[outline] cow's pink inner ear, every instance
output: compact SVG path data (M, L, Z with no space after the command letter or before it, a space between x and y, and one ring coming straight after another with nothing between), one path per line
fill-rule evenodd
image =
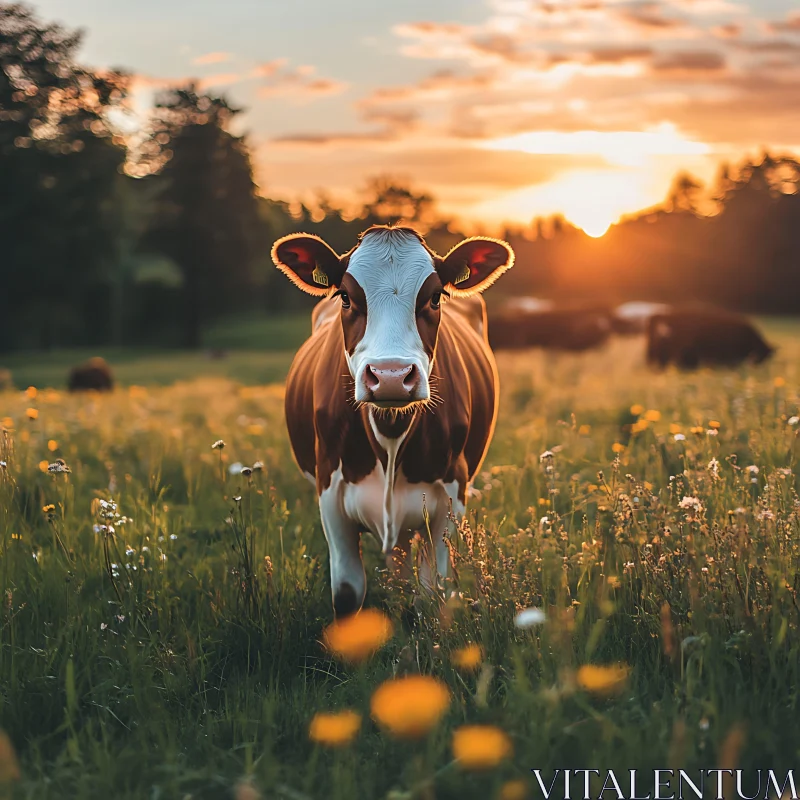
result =
M295 245L285 247L284 256L285 258L291 255L290 264L292 266L302 266L307 268L312 266L314 262L311 252L306 248Z
M514 263L513 251L502 241L485 238L467 240L456 246L443 260L439 272L444 282L452 285L456 293L467 293L480 292L493 282Z

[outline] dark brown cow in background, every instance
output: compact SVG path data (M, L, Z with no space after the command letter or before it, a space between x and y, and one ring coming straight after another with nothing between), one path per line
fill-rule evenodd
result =
M287 378L285 407L289 437L299 467L316 486L322 524L329 548L333 604L336 615L358 611L364 600L366 582L360 547L361 531L371 531L378 539L390 565L408 568L413 534L420 531L424 543L420 578L431 588L437 584L437 572L446 576L450 556L443 537L453 516L464 515L467 487L479 469L493 434L497 410L498 383L495 363L487 341L485 306L479 294L513 264L513 252L505 242L481 237L465 240L442 258L430 250L417 232L407 228L376 226L366 231L352 250L341 256L316 236L297 234L281 238L272 249L273 261L300 289L323 298L312 314L313 333L297 353Z
M69 392L90 391L113 391L114 381L111 369L107 362L102 357L93 357L87 361L72 368L68 377L68 388Z
M577 352L601 346L608 340L612 332L612 313L607 307L579 307L553 308L531 311L522 310L516 307L502 307L490 315L489 335L492 348L496 350L511 350L537 347L556 350Z
M647 362L652 366L663 367L673 364L683 369L693 369L703 365L734 366L746 361L761 363L772 355L774 350L745 317L721 311L701 310L674 310L650 316L647 329Z

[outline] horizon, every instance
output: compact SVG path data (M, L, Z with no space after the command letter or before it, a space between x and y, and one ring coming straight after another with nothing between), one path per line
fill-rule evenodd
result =
M800 72L800 12L791 0L485 0L443 0L433 8L417 0L395 7L376 8L351 0L333 7L316 0L278 9L234 0L221 9L207 0L190 6L182 0L166 8L149 0L124 13L89 0L42 0L32 5L39 17L85 30L80 56L94 68L125 68L133 74L132 98L141 118L158 90L195 77L202 89L221 94L245 108L236 132L247 132L260 193L275 199L310 202L320 191L346 206L371 177L388 174L434 194L439 213L471 227L528 224L534 217L560 214L591 236L600 236L620 218L662 203L675 174L684 170L709 183L723 161L736 161L765 147L780 153L800 153L800 113L792 102Z

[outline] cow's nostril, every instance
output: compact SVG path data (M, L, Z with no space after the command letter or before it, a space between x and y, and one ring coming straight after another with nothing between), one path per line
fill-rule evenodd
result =
M419 382L419 377L417 369L415 365L411 365L408 370L408 371L403 380L403 387L411 393L417 386Z
M367 364L365 371L365 383L368 389L375 390L379 386L380 382L379 378L374 373L371 366Z

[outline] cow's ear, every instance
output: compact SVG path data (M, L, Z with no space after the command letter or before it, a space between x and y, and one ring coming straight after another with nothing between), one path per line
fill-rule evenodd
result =
M514 262L514 252L506 242L486 237L473 237L458 244L442 259L437 263L436 267L443 284L450 285L452 294L465 296L481 292L497 280Z
M346 267L345 260L335 253L331 247L319 237L312 234L291 234L276 241L271 254L274 263L294 284L307 293L318 296L326 295L333 288L339 286Z

